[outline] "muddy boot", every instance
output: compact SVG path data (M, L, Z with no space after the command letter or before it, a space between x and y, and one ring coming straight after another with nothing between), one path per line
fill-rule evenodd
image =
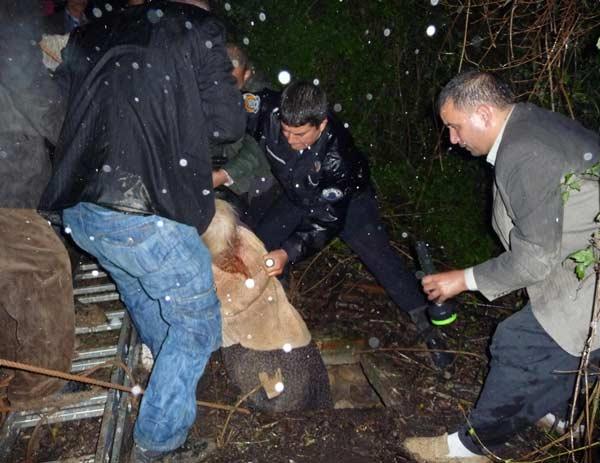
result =
M172 451L166 452L161 452L144 449L136 444L133 448L128 459L128 463L195 463L203 461L216 450L216 445L213 439L188 439L182 446Z
M438 329L431 325L426 313L427 306L423 306L408 312L408 315L415 324L419 338L424 342L431 351L430 354L432 362L438 369L443 370L447 368L454 360L454 354L446 352L439 352L448 349L443 333Z

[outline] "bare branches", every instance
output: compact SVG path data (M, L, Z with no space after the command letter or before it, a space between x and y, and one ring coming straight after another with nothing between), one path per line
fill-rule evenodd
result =
M459 67L459 72L466 62L476 67L492 71L510 72L512 79L520 84L522 92L530 99L538 99L549 103L553 108L561 106L573 117L572 98L569 91L569 74L572 69L567 69L568 63L575 61L570 59L577 51L577 45L593 30L600 28L600 17L592 7L578 0L470 0L466 2L459 0L448 0L446 4L455 20L464 17Z

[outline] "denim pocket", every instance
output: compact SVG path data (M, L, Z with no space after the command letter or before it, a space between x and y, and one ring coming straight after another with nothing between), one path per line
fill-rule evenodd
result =
M155 216L151 217L138 217L136 222L125 227L106 234L97 239L105 256L131 274L136 277L159 271L178 242L177 237L179 233L176 227L168 220Z

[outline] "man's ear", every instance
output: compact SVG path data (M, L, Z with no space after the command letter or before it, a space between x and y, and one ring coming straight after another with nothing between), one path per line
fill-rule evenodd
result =
M328 120L326 116L325 119L319 124L318 131L322 133L325 129L328 123Z
M481 118L485 125L485 127L489 127L492 123L494 114L494 108L487 104L482 104L477 107L475 111L477 115Z
M250 69L246 69L243 76L243 80L244 84L251 78L252 74L252 70Z

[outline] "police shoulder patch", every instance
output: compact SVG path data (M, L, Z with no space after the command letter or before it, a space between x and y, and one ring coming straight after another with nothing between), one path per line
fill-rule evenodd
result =
M260 107L260 100L261 102L260 96L253 93L243 93L244 108L246 112L254 114L258 112Z
M340 189L336 188L327 188L322 191L321 195L323 199L330 202L334 202L342 198L343 197L343 193Z

